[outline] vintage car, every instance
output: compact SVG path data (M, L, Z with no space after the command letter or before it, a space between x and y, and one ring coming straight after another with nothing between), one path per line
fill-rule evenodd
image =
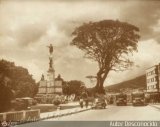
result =
M29 108L28 107L29 105L27 104L29 103L24 100L20 98L16 98L16 99L11 101L12 107L17 111L21 110L25 110Z
M127 104L127 95L122 93L120 93L116 95L116 105L118 106L122 105L126 106Z
M105 99L103 98L96 98L93 104L92 108L95 109L105 109L107 105L107 103Z
M23 97L25 98L16 98L16 99L11 101L12 106L15 110L19 111L17 110L27 110L31 108L29 107L37 104L37 101L32 98L28 97Z
M135 106L139 106L137 105L142 106L146 105L145 104L145 97L143 92L134 92L136 93L132 93L131 97L132 95L132 105Z

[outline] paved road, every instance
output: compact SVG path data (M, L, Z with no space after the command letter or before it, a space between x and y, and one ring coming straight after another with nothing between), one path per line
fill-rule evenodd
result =
M56 120L65 121L99 121L116 120L160 120L160 110L150 106L135 106L137 107L129 106L108 106L108 108L107 109L91 110L84 112L72 115L59 118L55 119L50 119L46 121L58 121Z
M131 106L108 106L107 109L91 110L75 114L68 116L66 116L54 119L49 119L42 122L38 122L21 125L18 127L62 127L62 125L58 126L58 124L62 124L63 123L62 121L117 121L121 120L134 121L139 120L144 121L148 120L153 121L160 121L160 110L150 106L139 106L135 107ZM62 122L57 123L53 122L45 122L47 121L60 121ZM63 126L64 127L68 127L68 124L67 126L65 122L63 125ZM81 123L76 123L79 124L81 125ZM91 126L94 127L94 124Z

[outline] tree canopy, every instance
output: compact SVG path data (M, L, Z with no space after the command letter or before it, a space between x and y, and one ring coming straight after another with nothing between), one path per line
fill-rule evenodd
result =
M8 81L8 79L4 76L0 75L0 112L9 111L7 110L11 108L11 101L14 97L14 95L11 89L6 85Z
M7 77L9 81L8 80L7 85L10 89L15 91L15 96L18 97L27 97L25 96L33 97L36 93L38 89L34 79L33 79L31 74L29 74L28 70L24 68L19 66L14 66L16 65L12 62L11 62L4 60L0 60L0 75L3 77ZM1 80L3 80L2 77Z
M81 95L81 93L84 89L84 87L85 87L83 82L82 81L74 80L70 80L72 81L65 82L63 86L63 93L67 95L75 94L77 96Z
M137 51L137 47L138 41L140 37L138 33L139 29L135 26L127 23L125 22L121 22L117 20L116 21L110 20L102 20L104 21L86 23L79 27L74 30L73 35L73 39L70 45L74 45L85 52L85 57L93 60L97 62L98 64L99 69L96 75L97 75L97 81L96 88L98 92L102 93L104 89L103 90L103 85L106 78L110 70L118 71L122 71L125 70L133 64L133 62L129 59L128 55L134 53L132 52Z

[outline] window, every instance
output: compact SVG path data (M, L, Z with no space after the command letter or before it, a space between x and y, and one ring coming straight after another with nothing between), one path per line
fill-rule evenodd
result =
M153 74L155 74L155 70L154 69Z
M151 70L151 75L155 74L155 70L153 70L152 72Z

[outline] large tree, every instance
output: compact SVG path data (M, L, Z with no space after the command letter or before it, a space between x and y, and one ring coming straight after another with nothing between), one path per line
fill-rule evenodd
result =
M117 71L121 71L125 70L133 64L133 63L129 58L128 56L134 52L132 51L137 51L137 44L140 37L138 33L139 29L135 26L124 22L109 20L102 20L104 21L86 23L79 27L74 30L73 35L73 39L70 45L74 45L85 52L85 57L89 58L99 63L98 64L99 69L96 76L97 76L97 81L96 88L97 92L101 93L104 92L103 84L108 74L111 70Z
M13 62L11 62L4 60L0 60L0 76L7 77L9 80L9 82L7 82L7 86L9 86L11 90L14 90L15 92L15 96L18 97L24 97L28 96L33 97L37 92L37 87L38 87L34 79L33 80L31 73L30 75L27 69L20 66L16 66ZM0 82L4 81L1 78L0 77ZM2 87L0 84L0 88Z
M9 80L8 77L7 77L4 75L0 74L0 113L3 112L8 111L11 107L11 100L14 99L14 93L13 92L8 85Z

